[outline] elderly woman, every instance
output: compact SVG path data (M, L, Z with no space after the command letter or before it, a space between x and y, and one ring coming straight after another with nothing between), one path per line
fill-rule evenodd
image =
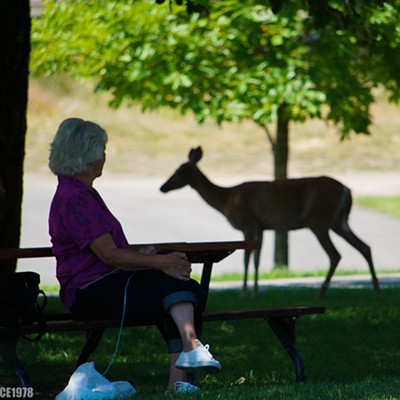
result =
M166 315L167 319L165 329L170 355L170 372L167 391L188 392L199 390L197 386L188 382L187 372L202 370L209 372L218 372L222 367L197 338L196 330L199 326L201 291L198 283L190 278L191 266L184 253L157 254L152 251L136 251L130 248L121 226L93 186L94 180L101 176L106 157L105 150L108 137L104 129L92 122L76 118L70 118L62 122L51 145L49 167L58 178L58 186L51 204L49 216L49 232L51 237L52 249L57 261L57 277L60 283L60 297L75 318L88 319L104 318L117 319L122 317L125 301L125 320L133 320L146 316Z

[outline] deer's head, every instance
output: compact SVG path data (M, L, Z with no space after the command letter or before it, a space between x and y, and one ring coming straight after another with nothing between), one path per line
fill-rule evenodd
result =
M188 156L188 162L182 164L166 182L161 186L160 190L164 193L166 193L172 190L179 189L187 185L192 185L193 180L195 176L197 170L197 163L202 157L203 153L201 147L190 149Z

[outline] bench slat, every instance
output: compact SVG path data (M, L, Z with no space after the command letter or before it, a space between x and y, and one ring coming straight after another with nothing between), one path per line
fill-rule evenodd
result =
M304 315L321 314L325 311L324 307L314 306L298 306L294 307L265 308L203 312L203 321L211 322L212 321L235 320L261 318L265 319L272 318L295 318ZM46 316L46 332L62 332L92 329L118 328L120 325L120 320L73 320L69 314L56 314ZM32 334L38 331L38 324L32 324L15 328L11 327L0 327L0 335L15 334ZM128 327L156 325L163 322L162 318L157 320L153 319L143 319L139 321L125 323L124 326Z

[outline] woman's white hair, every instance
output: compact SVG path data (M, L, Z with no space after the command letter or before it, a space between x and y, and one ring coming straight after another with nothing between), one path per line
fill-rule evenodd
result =
M83 173L89 171L91 164L102 159L104 152L104 148L107 142L108 138L106 131L95 123L78 118L68 118L61 123L51 145L49 159L49 169L56 175L66 175L71 176L78 173Z

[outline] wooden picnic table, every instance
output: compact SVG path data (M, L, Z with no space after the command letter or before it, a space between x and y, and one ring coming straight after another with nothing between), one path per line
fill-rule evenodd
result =
M265 320L271 328L294 364L296 378L297 382L304 382L306 378L304 362L296 346L295 324L298 316L324 313L324 307L314 306L298 306L273 308L269 307L256 309L213 311L206 311L207 301L213 265L221 261L237 250L248 249L258 249L262 245L258 242L238 241L228 241L230 242L172 243L138 244L132 245L133 249L151 245L158 251L175 250L186 253L190 262L203 264L201 279L200 283L204 294L202 309L203 322L261 318ZM77 365L84 363L95 350L101 339L105 329L110 328L116 328L120 325L120 321L114 320L75 320L69 313L45 314L46 319L45 332L86 331L86 340L77 359ZM7 367L14 371L23 387L32 387L28 374L23 367L22 361L17 357L17 345L19 337L29 334L38 333L41 328L38 323L16 326L3 326L0 320L0 355L4 360ZM0 249L0 260L30 258L54 257L50 247L36 248ZM163 322L160 318L145 318L139 321L126 321L123 326L161 326Z

